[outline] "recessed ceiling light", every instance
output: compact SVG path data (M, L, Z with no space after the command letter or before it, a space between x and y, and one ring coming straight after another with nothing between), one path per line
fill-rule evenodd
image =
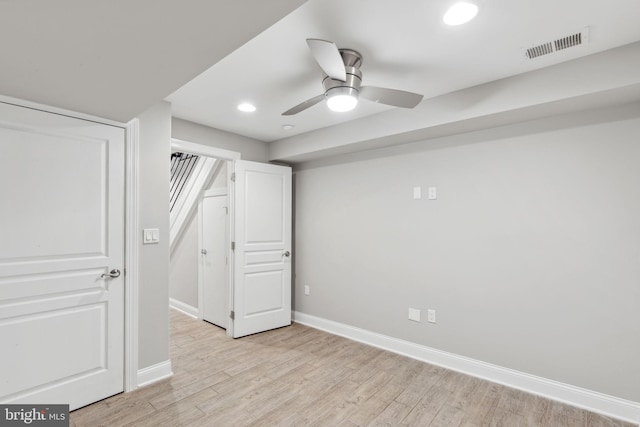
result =
M443 20L447 25L454 26L460 25L468 22L473 19L476 15L478 11L477 5L471 3L465 2L458 2L450 7L443 17Z
M295 127L294 125L290 124L284 124L283 126L282 124L282 129L286 131L291 130Z
M256 107L253 105L249 103L243 103L238 105L238 110L245 112L252 112L256 111Z

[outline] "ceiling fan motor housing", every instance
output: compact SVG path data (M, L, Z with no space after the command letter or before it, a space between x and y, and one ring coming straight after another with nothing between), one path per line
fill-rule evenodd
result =
M337 80L325 75L322 82L325 92L325 96L329 97L331 92L339 89L345 95L345 88L349 90L349 94L358 95L361 85L361 72L357 69L349 66L346 70L346 81Z
M347 88L349 93L357 97L361 86L362 80L361 81L362 74L359 68L362 63L362 56L357 51L349 49L340 49L339 51L345 65L346 76L346 80L344 81L333 79L324 73L322 82L325 92L325 96L329 97L331 89L342 88ZM347 94L344 89L339 89L343 94Z

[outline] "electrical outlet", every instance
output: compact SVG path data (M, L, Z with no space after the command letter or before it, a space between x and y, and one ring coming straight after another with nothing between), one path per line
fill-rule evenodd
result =
M310 286L306 285L304 287L304 294L306 295L310 295Z
M437 191L436 187L428 187L428 199L431 200L436 200L437 198Z
M413 321L420 322L420 311L419 309L409 308L408 311L408 319Z
M428 318L428 322L432 323L436 323L436 311L432 309L428 309L427 312Z

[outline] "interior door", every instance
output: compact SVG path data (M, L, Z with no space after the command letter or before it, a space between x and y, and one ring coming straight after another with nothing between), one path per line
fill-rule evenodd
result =
M235 245L233 307L232 337L239 337L284 326L291 325L291 168L282 166L245 161L235 161L235 180L234 191L235 199L234 234Z
M203 297L203 316L204 320L226 329L229 317L229 286L227 266L228 239L227 232L227 219L228 211L227 194L209 197L204 197L202 203L202 246L201 250Z
M0 103L0 258L0 341L1 345L0 386L0 401L4 403L67 404L74 409L123 391L124 300L123 289L124 217L124 129L21 107Z

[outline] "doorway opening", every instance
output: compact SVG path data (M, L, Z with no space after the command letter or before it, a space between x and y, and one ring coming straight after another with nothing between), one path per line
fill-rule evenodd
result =
M194 317L205 320L227 330L228 336L232 333L228 320L232 302L229 290L232 284L232 272L230 268L233 255L230 244L232 235L231 224L232 201L229 190L234 161L239 159L239 153L223 150L179 140L172 140L170 198L170 306Z
M200 155L189 173L188 167L183 174L191 176L183 186L188 189L175 202L175 212L171 211L170 238L171 257L170 278L170 305L196 318L204 319L226 329L227 335L236 338L291 324L291 182L292 178L291 167L241 160L238 154L182 141L173 141L172 148L174 152ZM180 158L188 159L188 155L180 154Z

